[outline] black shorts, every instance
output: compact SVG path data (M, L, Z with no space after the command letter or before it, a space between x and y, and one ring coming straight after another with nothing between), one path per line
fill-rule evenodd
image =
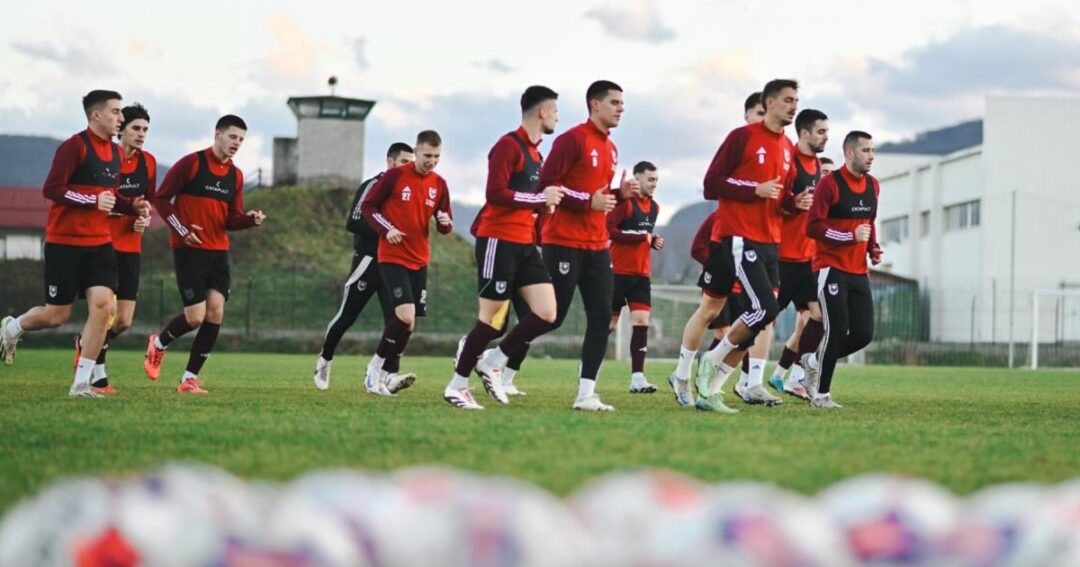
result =
M730 327L743 311L743 299L741 293L731 293L728 297L719 315L712 320L708 326L709 329L715 329L723 327Z
M651 279L643 276L625 275L615 274L612 298L612 315L618 315L624 305L628 305L631 311L649 311L651 307Z
M375 293L380 289L382 281L379 272L377 260L374 255L368 255L358 251L353 256L350 269L350 274L345 284L346 288L355 288L355 291L363 293Z
M779 265L780 279L780 291L778 297L778 304L781 311L790 303L794 303L797 310L806 310L810 302L817 302L817 278L810 262L794 262L780 261Z
M141 259L141 254L137 253L119 252L115 252L118 269L118 286L116 292L116 296L118 300L123 300L136 301L138 297L140 279Z
M46 305L70 305L90 287L107 287L115 291L117 287L117 262L115 253L111 243L98 246L86 247L49 243L44 244Z
M710 254L697 284L705 292L716 297L729 296L736 279L742 286L741 316L746 325L757 331L772 321L777 311L776 294L780 283L777 245L756 242L737 236L731 236L710 245Z
M478 293L481 298L496 300L509 300L516 290L528 286L552 281L539 252L535 245L515 243L488 237L479 237L475 243L475 251L478 273Z
M231 289L231 275L228 251L189 248L178 248L173 250L174 265L178 287L183 305L187 307L204 302L210 289L216 290L228 300Z
M415 305L415 313L418 318L426 315L426 291L427 267L416 270L411 270L402 265L389 263L379 263L378 267L382 282L382 286L379 293L385 309L391 310L401 305L410 304Z

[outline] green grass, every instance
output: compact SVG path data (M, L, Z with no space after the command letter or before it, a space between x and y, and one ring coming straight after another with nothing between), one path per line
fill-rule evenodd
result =
M314 356L254 354L217 354L203 372L208 398L176 395L174 382L187 358L183 351L167 357L161 382L151 383L143 376L139 353L118 351L110 356L110 369L121 395L100 401L68 399L70 352L23 349L14 367L0 367L0 510L62 477L80 474L125 475L177 459L205 461L246 477L288 479L314 468L345 466L381 471L412 465L437 463L527 479L559 494L568 494L591 477L626 467L666 467L709 481L736 479L764 480L810 494L847 476L874 471L905 473L933 479L962 494L989 484L1022 480L1054 482L1080 475L1080 429L1075 408L1080 407L1080 377L1075 373L915 367L840 368L833 393L847 407L836 412L814 411L789 399L779 408L745 407L737 417L703 414L676 406L663 381L671 365L656 362L647 369L662 391L649 397L626 393L628 367L625 363L607 362L598 392L619 410L613 414L581 414L568 409L576 388L574 360L529 360L519 384L530 395L502 408L478 392L488 410L468 414L444 404L440 394L451 369L447 358L407 358L405 366L421 375L418 384L395 399L375 399L362 393L360 374L365 358L338 356L330 392L316 392L310 379Z

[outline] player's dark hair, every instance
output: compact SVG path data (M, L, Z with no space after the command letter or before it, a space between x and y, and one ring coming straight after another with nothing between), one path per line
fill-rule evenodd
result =
M640 161L634 166L633 170L633 174L635 175L643 173L647 171L657 171L657 166L652 163L648 161Z
M542 103L548 100L558 100L558 94L553 90L544 86L535 85L529 87L523 92L520 102L521 109L523 114L533 109Z
M389 146L386 155L387 159L397 159L401 153L413 153L413 148L407 144L402 142L395 142Z
M745 100L744 105L744 112L748 112L756 106L762 104L762 92L754 92L748 96Z
M768 82L762 90L762 102L763 106L767 111L767 101L768 99L777 97L784 88L791 88L797 91L799 87L797 81L793 79L775 79Z
M121 132L130 123L138 119L142 119L148 122L150 121L150 115L144 106L137 102L122 109L122 113L124 118L124 122L121 126Z
M826 157L823 157L819 158L821 163L824 164L835 165L833 160L830 158Z
M853 130L844 137L843 148L845 151L850 147L857 146L861 140L872 140L872 136L865 131Z
M122 100L122 96L118 92L110 90L92 90L83 97L82 102L85 113L88 119L93 111L98 109L110 100Z
M611 90L623 92L622 87L612 81L604 80L599 80L592 83L587 89L586 96L587 107L591 107L591 101L602 101L608 94Z
M813 128L815 123L820 120L828 120L827 116L824 112L814 109L805 109L800 111L795 120L796 134L800 135L803 130L810 132Z
M236 127L245 131L248 129L244 120L238 116L229 114L220 117L215 126L215 131L224 131L231 127Z
M416 147L422 144L426 144L432 147L440 147L442 143L441 137L435 130L425 130L420 132L417 136Z

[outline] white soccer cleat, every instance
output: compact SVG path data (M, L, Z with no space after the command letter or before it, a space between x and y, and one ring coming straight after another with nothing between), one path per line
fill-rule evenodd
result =
M754 402L748 391L748 383L739 380L734 387L733 390L737 397L747 404L759 403L761 402Z
M370 394L380 396L394 396L387 387L386 382L388 373L384 370L380 368L375 368L369 363L364 383L365 390Z
M518 396L527 396L526 392L519 390L513 382L509 381L510 382L504 382L503 386L503 390L507 396L513 397Z
M843 406L832 400L830 394L826 393L827 394L816 394L810 403L811 407L827 409L841 409Z
M674 394L676 402L681 406L686 407L694 405L694 396L692 392L689 379L680 379L674 372L669 375L668 380Z
M808 393L811 397L815 396L819 387L820 371L819 365L821 361L817 361L814 353L806 353L801 358L801 365L804 371L804 386Z
M326 361L320 356L317 360L313 378L315 387L319 390L322 391L328 390L330 381L331 361Z
M615 410L613 406L605 404L601 402L598 395L593 394L582 398L577 399L573 405L573 410L604 412L611 412Z
M17 337L9 334L8 329L9 324L13 317L7 316L0 321L0 358L6 366L14 363L17 344L19 340Z
M488 363L488 356L493 350L489 349L479 358L475 366L475 372L479 377L485 391L498 402L502 404L509 404L509 398L504 389L501 372L501 367Z
M478 404L472 394L470 389L467 387L459 390L448 387L444 390L444 400L448 403L460 409L467 410L482 410L485 408Z
M405 373L403 374L394 372L388 374L385 382L388 390L392 394L396 394L400 391L408 388L413 385L417 377L414 373Z
M87 382L83 384L73 384L69 391L69 397L96 399L101 398L104 396L93 391L91 387Z
M750 399L752 404L762 404L766 406L782 405L783 401L782 399L772 394L761 384L757 384L746 389L746 393Z
M656 386L650 383L644 377L639 379L632 379L629 388L629 393L634 394L651 394L656 392L657 390Z

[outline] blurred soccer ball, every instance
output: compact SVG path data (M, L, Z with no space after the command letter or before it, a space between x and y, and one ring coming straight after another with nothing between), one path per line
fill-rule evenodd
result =
M75 479L60 482L46 489L34 498L22 502L6 515L0 527L0 566L7 567L34 566L66 566L75 563L78 558L95 553L98 543L108 544L113 538L111 528L112 494L108 485L97 479Z
M963 505L958 523L941 548L938 564L959 567L993 567L1046 565L1052 555L1053 524L1047 519L1047 507L1051 492L1040 485L1016 483L990 487L972 495Z

